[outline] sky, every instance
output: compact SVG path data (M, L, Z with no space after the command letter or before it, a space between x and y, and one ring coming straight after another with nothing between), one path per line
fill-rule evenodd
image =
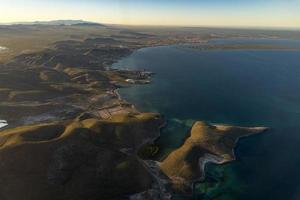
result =
M211 26L234 27L283 27L300 28L300 0L0 0L0 23L27 21L39 21L63 19L79 19L101 23L135 25L159 25L182 26Z

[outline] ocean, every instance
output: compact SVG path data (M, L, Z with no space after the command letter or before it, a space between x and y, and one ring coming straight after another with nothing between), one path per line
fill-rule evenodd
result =
M208 50L204 51L188 48L186 45L168 46L145 48L139 50L115 64L117 68L145 69L155 73L152 84L146 85L139 85L120 89L121 97L132 103L141 111L159 112L167 119L167 126L162 130L161 135L157 142L162 148L157 160L164 158L171 151L181 145L183 141L195 120L203 120L213 123L218 123L242 126L266 126L271 128L269 132L241 139L236 149L237 161L223 165L208 164L206 168L207 179L203 183L197 184L195 196L200 196L204 199L236 200L296 200L300 199L300 175L299 171L300 159L300 51L282 50L245 49L241 50ZM300 47L300 41L296 40L264 39L243 39L221 39L210 41L217 44L269 44L282 45L290 47ZM174 197L174 199L190 199L186 197Z

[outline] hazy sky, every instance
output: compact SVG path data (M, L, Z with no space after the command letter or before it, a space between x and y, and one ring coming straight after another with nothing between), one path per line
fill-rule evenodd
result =
M105 23L140 25L169 25L192 26L260 26L283 27L296 27L300 28L300 0L0 0L0 22L32 21L41 20L68 19L80 19Z

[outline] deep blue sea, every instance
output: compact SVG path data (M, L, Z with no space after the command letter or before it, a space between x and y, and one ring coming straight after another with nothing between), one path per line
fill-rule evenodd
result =
M197 194L205 193L204 199L261 200L300 200L300 51L274 50L213 50L203 51L191 49L184 46L166 46L140 49L128 57L115 64L115 67L149 70L156 73L151 84L120 89L121 96L136 106L140 111L155 111L164 115L168 123L167 127L162 130L161 137L157 142L162 148L160 154L161 158L173 149L179 147L195 120L203 120L214 123L221 123L244 126L267 126L272 129L266 133L247 138L241 139L236 149L237 161L222 166L208 165L206 169L207 180L197 186ZM238 44L256 43L261 44L273 44L296 47L300 45L300 41L292 40L236 39L220 40L211 41L215 43ZM188 199L180 196L173 199Z

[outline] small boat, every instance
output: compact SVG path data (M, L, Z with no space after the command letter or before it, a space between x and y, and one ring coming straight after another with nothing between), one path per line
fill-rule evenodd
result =
M6 120L0 120L0 129L8 125L8 124Z

